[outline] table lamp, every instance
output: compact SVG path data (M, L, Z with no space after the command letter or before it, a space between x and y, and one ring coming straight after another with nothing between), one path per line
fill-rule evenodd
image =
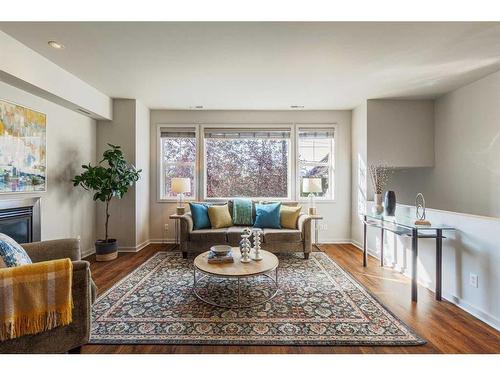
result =
M316 209L314 200L315 194L323 191L322 186L322 178L306 178L306 177L302 179L302 191L305 193L309 193L310 203L309 211L308 211L310 215L316 215Z
M191 192L191 183L190 178L172 178L171 183L171 191L178 194L178 201L177 214L182 216L185 212L185 209L183 200L184 196L184 193L188 193Z

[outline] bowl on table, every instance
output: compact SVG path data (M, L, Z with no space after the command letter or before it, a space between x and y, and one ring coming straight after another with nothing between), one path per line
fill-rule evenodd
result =
M228 254L231 250L231 246L225 245L215 245L210 248L210 252L211 251L217 255L219 256L223 256Z

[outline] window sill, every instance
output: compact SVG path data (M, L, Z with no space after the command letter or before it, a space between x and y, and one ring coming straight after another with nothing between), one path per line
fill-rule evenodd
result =
M178 203L178 199L174 198L166 198L164 199L157 199L156 202L159 203ZM186 203L198 201L197 200L196 198L191 198L189 199L184 199L183 202Z
M336 203L336 200L334 199L328 199L320 200L316 198L314 201L314 204L329 204ZM299 199L298 202L303 203L310 203L310 199L306 198L307 199Z

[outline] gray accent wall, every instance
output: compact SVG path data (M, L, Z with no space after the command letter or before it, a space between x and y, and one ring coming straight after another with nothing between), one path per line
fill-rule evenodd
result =
M336 159L335 184L335 202L317 202L318 213L325 217L319 228L319 240L325 242L350 242L351 178L350 156L351 152L351 111L289 111L249 111L187 110L151 110L151 145L150 154L151 158L150 191L151 212L150 237L152 241L163 241L170 242L174 240L174 222L169 219L169 215L175 212L176 202L158 202L157 197L157 135L156 128L158 124L220 124L278 124L292 124L296 123L309 124L337 124L337 132L335 136L335 155ZM308 201L300 202L306 212L308 207ZM168 224L168 231L164 226Z

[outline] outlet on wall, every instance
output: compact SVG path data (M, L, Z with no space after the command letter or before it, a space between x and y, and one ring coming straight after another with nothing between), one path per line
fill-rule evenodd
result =
M478 288L478 275L476 274L470 273L469 277L470 285L475 288Z
M166 222L164 225L164 231L167 232L168 232L168 226L169 226Z

